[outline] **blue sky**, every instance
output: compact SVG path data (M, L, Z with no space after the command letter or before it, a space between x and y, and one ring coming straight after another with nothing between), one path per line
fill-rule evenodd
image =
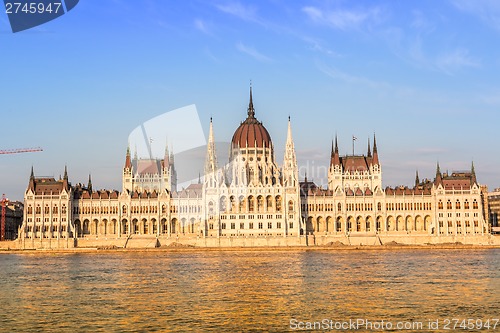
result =
M0 191L12 199L22 199L32 164L37 176L59 176L67 165L71 183L86 182L91 172L94 188L121 189L121 175L129 132L142 123L171 110L192 104L196 105L204 131L208 134L209 117L213 116L216 141L228 141L246 114L249 84L252 79L256 114L272 135L278 162L282 161L288 118L290 114L299 164L309 167L309 177L321 184L321 176L313 170L328 164L331 141L338 134L341 154L352 154L352 135L357 136L356 153L365 153L368 138L376 134L385 185L412 185L417 168L421 178L434 178L437 160L444 171L469 169L474 160L479 182L493 188L500 186L500 156L496 142L500 105L500 2L491 0L407 1L212 1L160 1L82 0L71 12L51 22L24 32L12 34L5 12L0 13L0 56L2 71L0 83L1 149L41 146L44 152L0 156Z

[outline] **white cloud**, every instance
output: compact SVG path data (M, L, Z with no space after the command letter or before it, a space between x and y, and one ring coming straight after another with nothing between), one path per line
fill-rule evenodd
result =
M210 35L212 34L206 22L200 19L196 19L194 22L194 24L195 28L205 34Z
M476 60L469 56L468 50L464 49L458 49L438 56L435 62L436 67L444 72L449 74L455 71L465 67L480 67L480 62Z
M321 63L317 63L318 69L325 74L333 78L338 79L347 83L352 84L359 84L373 88L388 88L391 86L384 82L375 81L361 76L357 76L346 73L334 68L328 66Z
M486 24L500 31L500 1L496 0L450 0L453 5L457 8L462 11L470 14L476 16Z
M326 47L318 40L314 38L308 37L302 37L303 40L311 46L312 50L320 52L332 57L340 57L342 56L338 53Z
M259 52L255 49L252 47L247 46L240 42L236 44L236 47L239 51L248 55L259 61L264 62L268 62L272 61L272 59Z
M348 10L344 9L328 10L323 10L312 6L302 7L302 11L314 22L319 24L326 25L341 30L348 30L359 29L364 25L370 23L377 23L381 21L382 13L381 9L377 7L363 10Z
M256 7L246 6L238 2L230 2L223 5L220 4L215 6L221 11L232 15L233 15L241 19L249 21L253 21L256 20Z
M418 10L414 10L412 13L413 17L410 26L418 31L426 32L430 32L434 30L435 26L422 12Z

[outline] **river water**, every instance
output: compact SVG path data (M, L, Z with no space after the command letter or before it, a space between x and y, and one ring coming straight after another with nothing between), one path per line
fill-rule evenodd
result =
M448 328L463 331L463 320L474 320L473 328L490 326L483 331L500 331L500 324L493 326L500 316L500 249L401 250L392 250L202 251L197 251L11 254L0 254L0 332L274 332L315 330L320 331L380 331L387 330L413 332L444 331Z

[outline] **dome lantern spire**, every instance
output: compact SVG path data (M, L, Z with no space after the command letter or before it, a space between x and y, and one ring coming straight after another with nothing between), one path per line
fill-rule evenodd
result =
M255 118L255 112L253 104L252 91L252 86L250 82L250 96L248 110L247 109L248 114L248 118Z

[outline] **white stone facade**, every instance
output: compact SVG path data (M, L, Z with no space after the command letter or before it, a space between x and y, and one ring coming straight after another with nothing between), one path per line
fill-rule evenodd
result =
M382 170L375 139L366 156L339 156L337 141L332 148L328 177L328 189L322 189L307 180L299 182L298 169L291 127L289 118L284 158L281 168L275 161L274 146L264 126L256 119L251 94L247 118L236 131L231 144L230 158L227 164L218 166L213 125L211 120L204 173L199 182L180 191L176 191L176 174L173 156L166 151L164 160L132 160L127 150L121 191L93 190L92 184L71 186L65 169L64 179L36 178L32 172L24 200L24 215L21 239L128 238L132 235L146 235L160 237L190 236L199 238L240 237L299 237L303 235L327 236L426 235L431 236L454 235L475 235L489 233L485 214L485 190L477 183L474 167L469 172L442 174L438 165L435 181L420 182L417 177L414 188L382 188Z

